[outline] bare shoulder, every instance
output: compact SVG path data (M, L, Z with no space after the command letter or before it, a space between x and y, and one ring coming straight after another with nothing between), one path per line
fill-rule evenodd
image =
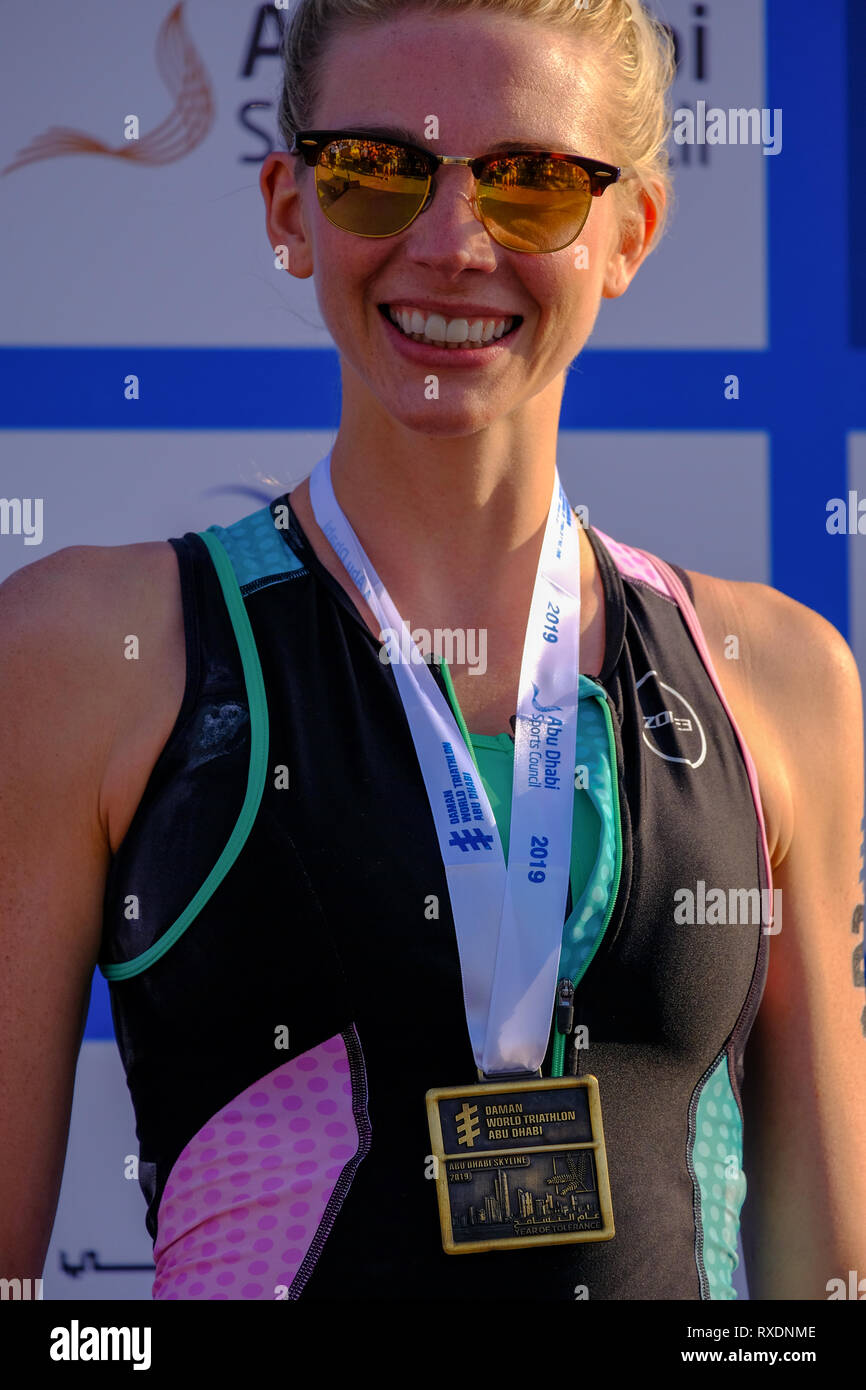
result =
M89 617L109 608L118 597L117 586L127 592L147 585L161 576L168 579L176 568L173 549L168 542L155 541L118 546L77 545L63 548L19 568L0 584L4 613L25 609L39 611L44 601L51 600L55 611L61 611L65 601L69 609L78 608L81 597L89 597L90 601L80 614L85 627Z
M95 781L101 821L114 849L135 806L129 806L146 767L151 767L176 717L185 684L185 649L177 558L167 541L111 547L70 546L17 570L0 587L0 647L3 653L4 702L16 701L24 721L41 730L46 756L59 757L69 776Z
M756 697L771 701L776 713L789 710L798 717L806 716L816 705L810 681L820 679L823 693L842 701L860 700L859 672L852 650L838 629L819 613L767 584L726 580L688 570L695 594L695 605L708 640L723 651L724 643L742 664L736 668L755 689Z
M73 683L77 672L98 662L110 653L119 627L133 620L150 633L164 625L175 600L179 601L177 564L172 547L165 541L113 547L77 546L65 548L18 569L0 585L0 622L3 626L4 651L7 659L17 657L16 676L25 682L36 679L52 664L66 673L67 683ZM106 678L93 691L94 701L110 696L110 683Z
M726 580L687 570L693 586L695 605L723 690L757 764L773 862L783 859L790 841L798 807L815 794L812 776L816 763L828 769L853 759L859 766L862 762L862 699L860 679L855 657L843 635L824 616L771 586L761 583Z

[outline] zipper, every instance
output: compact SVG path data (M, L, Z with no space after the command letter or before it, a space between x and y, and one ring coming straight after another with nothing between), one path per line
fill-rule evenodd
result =
M551 1077L563 1077L567 1038L573 1031L573 1001L574 993L594 958L606 933L618 895L622 868L623 852L619 794L619 779L612 719L607 692L599 685L600 691L604 698L600 700L605 720L613 787L612 801L613 805L615 840L615 867L605 916L591 953L587 957L578 975L572 980L563 977L557 984L557 1000L554 1038L551 1059ZM567 1015L560 1015L560 1000L564 997L563 988L566 984L572 991L571 1023L567 1030L561 1030L560 1019L564 1021Z
M369 1118L366 1067L356 1026L353 1022L347 1030L340 1034L346 1050L349 1066L353 1116L358 1134L358 1149L343 1165L306 1254L289 1286L288 1297L292 1300L299 1299L316 1266L361 1162L371 1149L372 1129Z
M555 1027L551 1071L551 1077L558 1077L563 1075L565 1048L568 1035L572 1032L574 1024L574 986L571 980L565 977L558 981L556 992Z

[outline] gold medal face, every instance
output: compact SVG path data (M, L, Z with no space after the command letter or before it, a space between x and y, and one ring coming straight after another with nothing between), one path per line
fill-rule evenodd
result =
M426 1099L433 1155L437 1158L436 1182L444 1251L454 1254L552 1244L609 1240L615 1235L597 1079L589 1076L536 1079L429 1090Z

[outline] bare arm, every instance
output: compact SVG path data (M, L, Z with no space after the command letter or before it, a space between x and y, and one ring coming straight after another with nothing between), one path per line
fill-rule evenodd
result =
M771 937L767 988L746 1053L744 1090L747 1194L743 1236L752 1299L827 1299L830 1279L848 1280L849 1269L866 1275L866 1102L862 1083L866 1045L861 1024L864 994L856 985L851 963L862 913L861 834L864 792L861 687L853 655L839 633L820 616L773 591L759 619L758 647L770 655L761 679L766 712L779 734L791 796L791 825L774 864L774 888L781 889L782 929Z
M104 696L95 669L96 652L80 641L81 613L94 607L86 565L80 552L66 551L21 570L0 587L0 947L3 959L0 974L0 1113L3 1119L0 1152L0 1270L5 1277L39 1277L50 1235L64 1160L75 1066L84 1024L89 983L99 947L101 899L109 852L98 806L100 775L106 760L108 731L89 715Z
M176 562L169 546L70 547L17 572L0 587L0 1277L39 1277L50 1238L64 1163L76 1063L86 1017L90 983L100 947L104 888L111 850L122 838L182 694L182 669L177 673L178 614L164 596L175 594ZM124 637L129 633L141 636L143 661L124 660Z

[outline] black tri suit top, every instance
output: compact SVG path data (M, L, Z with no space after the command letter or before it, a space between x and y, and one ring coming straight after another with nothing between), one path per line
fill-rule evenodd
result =
M682 571L588 527L605 592L605 667L596 679L581 675L577 757L593 769L587 786L575 789L574 860L560 974L575 982L574 1024L583 1031L578 1070L598 1078L615 1227L614 1239L453 1255L442 1249L425 1104L426 1090L478 1081L465 1016L457 945L433 819L393 672L353 604L312 552L285 495L232 525L173 539L181 580L188 668L182 707L108 876L100 966L109 981L115 1030L137 1119L139 1170L156 1264L154 1299L574 1299L580 1287L590 1299L731 1299L743 1197L741 1085L744 1049L764 988L767 952L770 869L754 766L722 694ZM495 811L497 782L510 783L509 737L471 739ZM542 1074L562 1074L554 1024Z

